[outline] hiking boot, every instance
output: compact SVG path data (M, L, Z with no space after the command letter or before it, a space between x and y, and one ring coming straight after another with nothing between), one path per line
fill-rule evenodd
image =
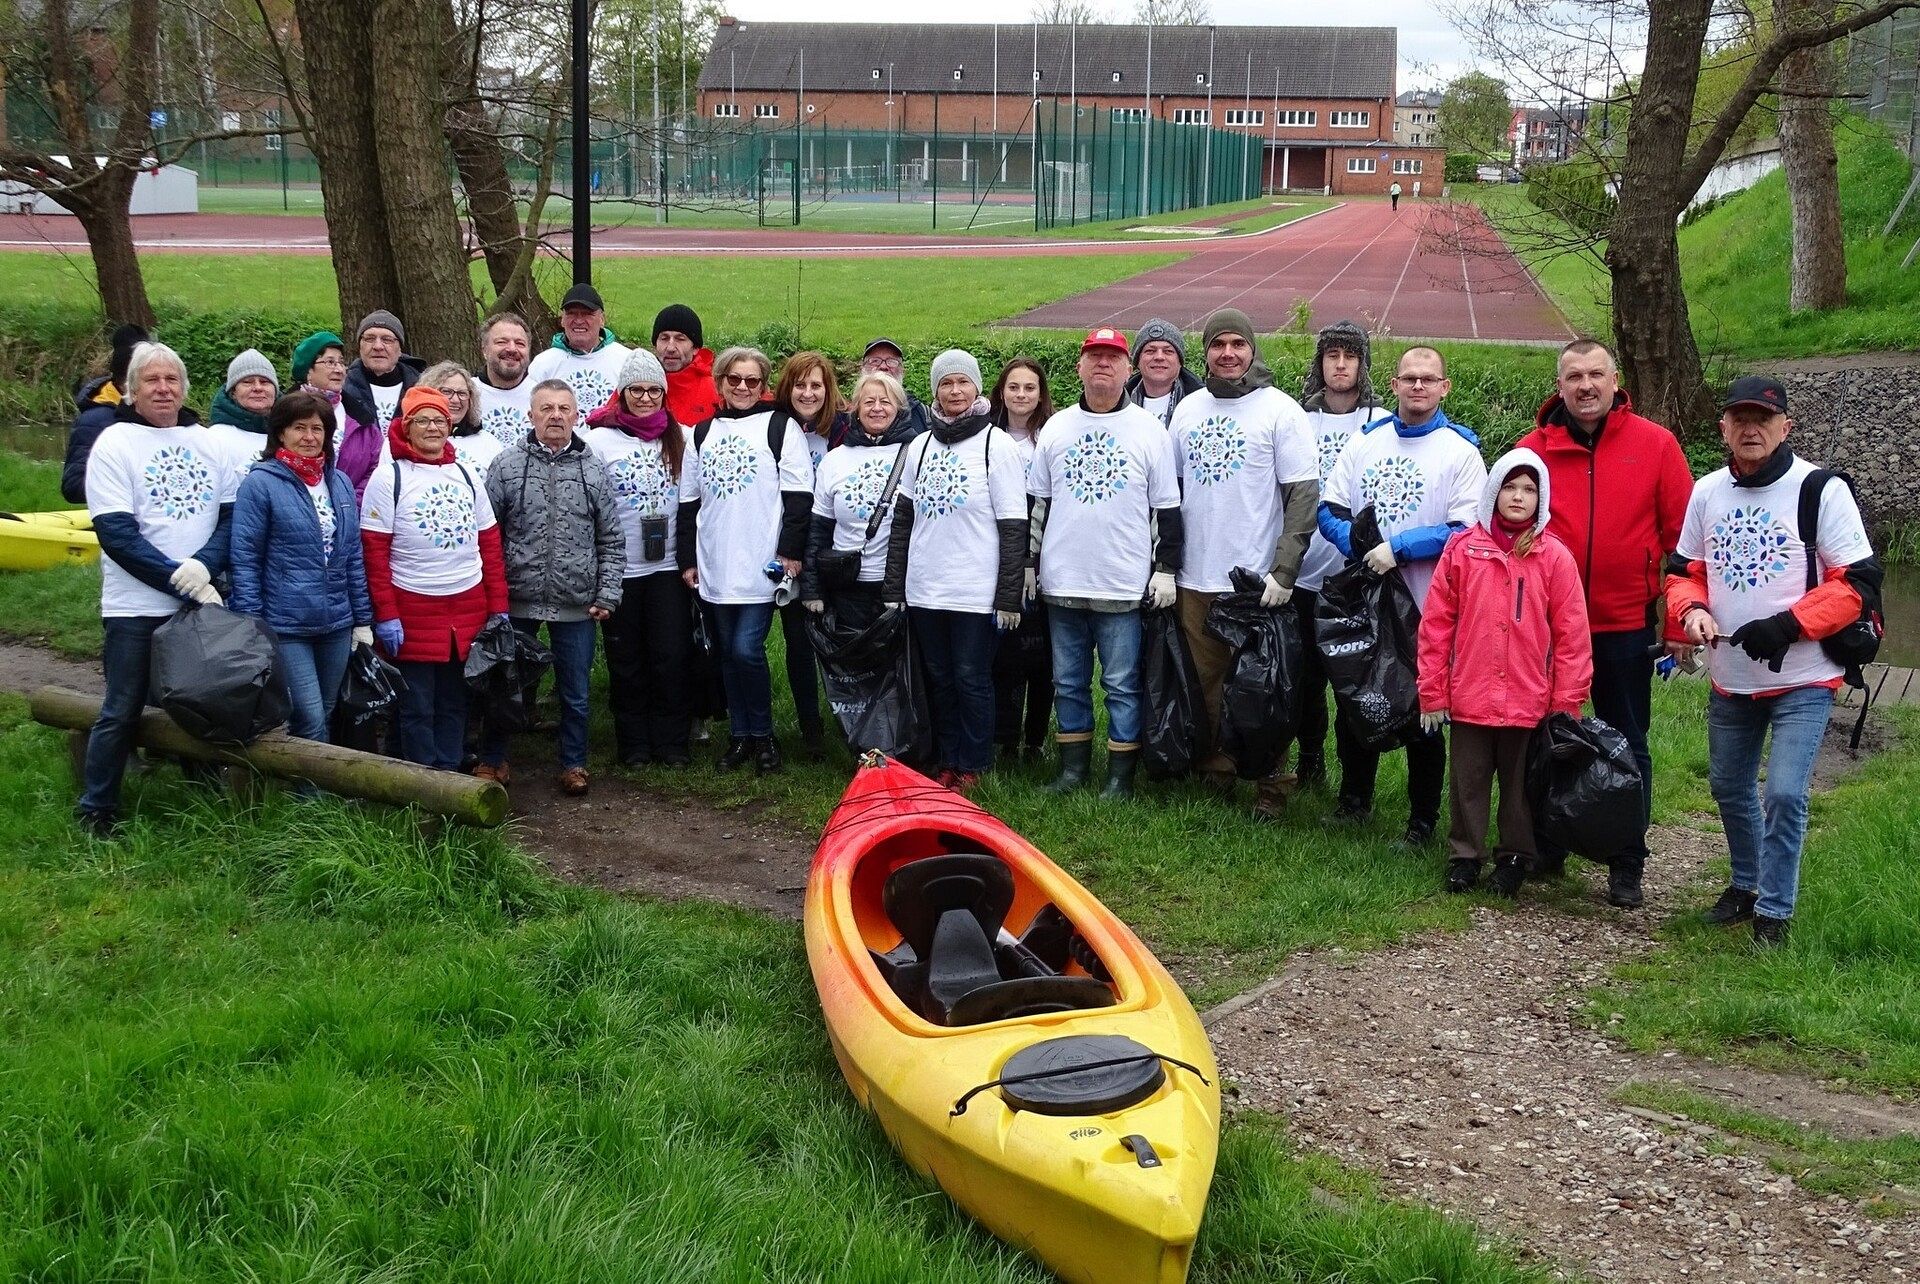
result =
M1298 787L1303 790L1321 785L1326 781L1326 769L1324 756L1320 754L1301 754L1298 759L1295 771Z
M783 758L776 739L772 736L759 737L754 743L753 762L757 774L763 774L779 771L783 766Z
M79 810L75 814L75 822L89 838L100 841L115 841L122 835L123 823L116 812Z
M1416 818L1409 821L1398 845L1405 849L1419 849L1430 845L1434 839L1436 826L1434 821ZM1477 876L1478 863L1474 862Z
M1608 884L1608 900L1611 905L1625 909L1638 909L1643 906L1642 875L1645 857L1636 854L1617 856L1610 866Z
M482 761L472 767L471 774L477 779L493 781L505 786L511 784L511 769L508 763L491 764Z
M563 770L558 777L558 787L563 794L576 797L585 795L589 789L589 776L584 768L574 767Z
M1139 750L1118 751L1110 748L1108 754L1106 783L1100 794L1101 798L1116 799L1132 798L1134 791L1134 777L1139 757Z
M1329 824L1344 825L1360 825L1367 822L1371 815L1371 804L1342 796L1334 809L1326 818Z
M735 736L730 738L727 748L717 761L718 769L724 771L737 770L746 764L754 755L755 745L752 738Z
M1527 863L1524 857L1517 856L1501 856L1496 862L1491 885L1499 895L1508 899L1515 899L1525 878Z
M1059 745L1060 770L1055 779L1043 788L1046 793L1063 794L1077 790L1088 783L1093 747L1091 740L1068 741Z
M1730 926L1751 920L1754 916L1754 909L1758 893L1729 886L1723 892L1715 904L1702 915L1706 923L1717 926Z
M1277 779L1271 778L1258 783L1252 813L1254 819L1270 823L1277 822L1283 817L1289 799Z
M1453 859L1448 862L1446 876L1446 891L1450 894L1464 894L1472 891L1477 884L1480 872L1480 862L1476 860Z
M1552 855L1542 854L1534 856L1527 876L1535 881L1546 881L1559 879L1565 876L1566 853L1561 852Z
M1764 950L1778 949L1786 944L1790 925L1790 919L1775 918L1755 913L1752 919L1753 942L1756 948Z

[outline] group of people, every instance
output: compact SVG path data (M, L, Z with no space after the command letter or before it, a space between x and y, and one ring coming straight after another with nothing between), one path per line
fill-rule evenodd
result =
M1592 709L1626 739L1641 769L1643 839L1610 857L1610 901L1638 907L1653 776L1647 746L1655 656L1708 654L1712 775L1733 855L1733 883L1708 916L1781 941L1794 901L1813 751L1843 671L1821 646L1877 599L1879 571L1848 486L1815 480L1817 531L1787 524L1814 467L1792 455L1784 388L1767 378L1736 380L1722 410L1729 465L1695 484L1674 434L1634 412L1604 344L1569 343L1534 429L1488 468L1473 430L1446 415L1446 360L1424 345L1399 357L1389 409L1372 388L1370 336L1350 321L1320 331L1299 401L1274 385L1249 318L1229 307L1207 317L1192 370L1184 333L1166 321L1090 331L1079 347L1077 401L1056 408L1044 366L1016 357L989 384L973 354L953 348L933 358L925 404L904 388L900 344L874 339L847 389L824 354L705 348L700 317L681 304L660 310L649 348L620 344L591 285L565 295L559 333L537 354L526 322L502 313L480 327L481 372L407 356L402 322L383 310L362 319L351 345L326 332L291 353L292 388L260 352L238 354L202 428L177 353L140 335L118 334L108 379L85 388L69 451L69 497L87 502L102 544L107 696L89 748L79 818L99 832L116 825L121 771L145 691L150 636L187 598L260 616L280 640L298 735L322 739L351 647L375 644L405 675L398 752L417 763L509 781L506 737L488 726L470 755L463 656L489 620L546 637L557 676L561 789L586 793L588 677L602 645L619 762L688 764L699 720L723 707L730 727L720 767L780 768L766 642L778 613L801 738L813 750L825 737L809 614L859 629L902 611L925 670L939 781L966 794L1001 756L1041 753L1051 721L1059 759L1050 791L1132 795L1143 735L1142 612L1174 612L1214 729L1233 655L1205 626L1219 595L1256 583L1262 607L1292 613L1306 645L1297 746L1254 789L1254 814L1279 819L1291 793L1326 779L1329 728L1339 769L1335 822L1370 816L1380 752L1328 711L1326 672L1314 641L1321 586L1344 569L1400 578L1419 609L1419 717L1405 728L1408 846L1432 843L1448 796L1448 890L1472 889L1489 859L1495 888L1513 896L1528 873L1557 873L1567 853L1536 844L1523 779L1529 738L1547 715ZM1225 796L1241 774L1225 744L1202 744L1194 774ZM1095 775L1095 665L1107 715L1104 775Z

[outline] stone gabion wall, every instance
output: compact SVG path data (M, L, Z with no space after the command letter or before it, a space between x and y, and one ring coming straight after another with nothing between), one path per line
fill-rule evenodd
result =
M1848 471L1855 479L1869 527L1920 520L1920 365L1902 364L1785 373L1780 376L1787 389L1794 428L1788 444L1803 458Z

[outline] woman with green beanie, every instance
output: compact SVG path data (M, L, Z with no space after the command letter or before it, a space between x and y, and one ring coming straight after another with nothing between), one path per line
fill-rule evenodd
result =
M331 407L335 422L334 430L336 435L345 429L345 414L341 399L341 391L346 379L347 369L344 342L338 335L324 330L305 337L293 350L291 362L292 383L297 390L319 396Z

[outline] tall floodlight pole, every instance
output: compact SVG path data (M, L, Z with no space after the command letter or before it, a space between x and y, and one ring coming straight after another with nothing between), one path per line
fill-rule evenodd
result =
M664 148L665 143L661 107L659 69L660 48L659 41L659 14L657 4L652 10L652 57L653 63L652 110L654 139L654 174L656 190L655 215L656 223L665 223L666 171Z
M1214 52L1216 29L1210 25L1209 32L1209 61L1207 73L1207 101L1206 114L1207 144L1203 152L1203 205L1212 203L1211 177L1212 127L1211 115L1214 95Z
M1152 80L1153 25L1150 19L1147 25L1146 61L1144 98L1141 198L1141 214L1144 218L1150 214L1150 160L1152 129Z
M572 60L572 252L575 284L591 284L591 223L589 199L591 166L588 116L590 0L572 0L571 56Z

